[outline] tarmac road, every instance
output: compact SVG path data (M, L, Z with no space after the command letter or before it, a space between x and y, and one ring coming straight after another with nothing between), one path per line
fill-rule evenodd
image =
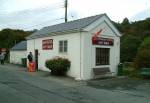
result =
M64 80L65 85L61 82L58 82L54 80L51 79L53 78L48 79L45 77L41 77L38 73L36 74L29 73L23 70L18 66L11 65L9 64L3 65L5 66L0 65L0 103L149 103L149 99L150 99L148 94L142 94L134 92L124 91L107 90L99 88L94 88L90 86L84 85L82 83L77 85L76 82L72 81L72 82ZM67 83L69 84L73 83L73 85L66 85Z

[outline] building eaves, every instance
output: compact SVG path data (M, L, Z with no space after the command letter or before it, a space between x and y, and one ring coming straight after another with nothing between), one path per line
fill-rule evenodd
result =
M11 51L18 51L27 50L27 41L23 41L17 44L13 47L12 46Z
M34 33L26 38L27 39L31 39L44 37L54 35L54 34L57 35L59 34L60 36L60 34L69 33L80 31L82 31L82 27L83 28L89 25L95 21L100 18L104 15L106 14L100 14L102 15L98 15L89 17L76 20L65 23L63 23L59 24L46 27L45 27L42 29Z

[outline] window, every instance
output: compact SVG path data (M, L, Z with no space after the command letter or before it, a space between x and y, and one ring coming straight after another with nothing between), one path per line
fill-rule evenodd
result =
M63 52L63 41L59 41L59 52Z
M68 45L68 41L66 40L62 41L59 41L59 52L62 53L66 53L67 51Z
M96 66L103 65L109 65L109 55L110 49L108 48L96 48Z

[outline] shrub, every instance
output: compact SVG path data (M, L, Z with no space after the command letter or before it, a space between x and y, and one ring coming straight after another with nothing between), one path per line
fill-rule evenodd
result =
M144 50L140 50L137 55L135 59L134 64L135 68L140 69L138 68L147 67L149 68L150 66L150 49L142 49Z
M130 65L128 68L124 68L123 70L123 74L130 77L137 77L135 78L140 77L139 74L139 70L136 69L132 66L134 65Z
M139 48L139 51L143 49L150 49L150 37L145 38L144 40L141 44Z
M140 38L138 37L136 37L132 35L123 35L125 36L121 37L121 42L120 46L121 52L120 50L121 56L120 54L121 58L121 62L127 62L125 61L131 62L134 60L132 59L136 57L136 54L139 46L141 42Z
M148 67L149 69L150 65L150 37L147 38L146 37L140 46L138 50L138 52L134 61L134 64L135 68L139 69L143 67Z
M132 62L124 62L122 65L123 70L122 68L123 75L129 75L129 70L131 66Z
M45 66L51 70L51 74L56 75L66 75L66 73L70 67L70 61L69 60L65 58L64 58L59 57L55 58L48 60L45 62Z
M132 64L134 63L130 62L124 62L123 65L123 75L130 76L131 70L132 72Z

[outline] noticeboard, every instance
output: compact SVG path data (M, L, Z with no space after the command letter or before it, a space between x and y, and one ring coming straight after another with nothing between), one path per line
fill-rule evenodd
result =
M92 37L92 44L95 45L99 45L112 46L114 45L114 40L109 38L96 37Z
M42 49L45 50L52 50L53 48L53 39L45 39L47 40L42 40Z

